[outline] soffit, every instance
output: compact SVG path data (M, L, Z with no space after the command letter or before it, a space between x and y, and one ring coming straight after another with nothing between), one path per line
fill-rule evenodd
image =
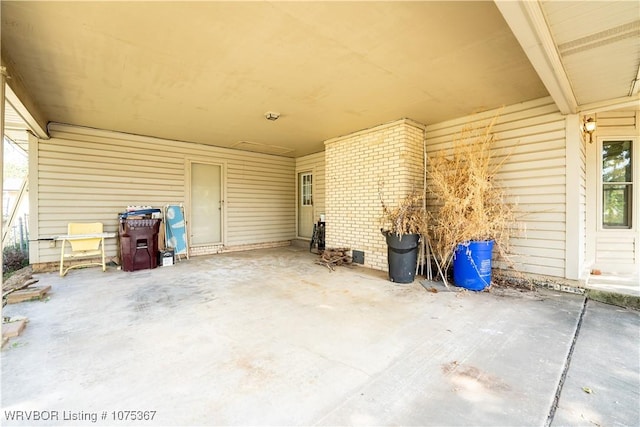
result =
M28 144L28 133L29 127L9 102L5 102L4 117L4 135L21 147L26 151Z
M556 1L542 1L541 5L550 31L553 37L565 71L570 81L577 103L583 105L629 96L632 83L638 76L640 64L640 1L596 1L592 2Z

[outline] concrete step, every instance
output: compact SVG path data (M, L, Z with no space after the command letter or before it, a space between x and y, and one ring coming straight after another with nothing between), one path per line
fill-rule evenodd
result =
M638 274L600 274L596 275L590 275L585 286L586 290L585 294L589 299L617 306L640 310L640 280Z
M640 310L640 296L622 293L616 290L611 290L587 289L586 296L591 300L622 307Z

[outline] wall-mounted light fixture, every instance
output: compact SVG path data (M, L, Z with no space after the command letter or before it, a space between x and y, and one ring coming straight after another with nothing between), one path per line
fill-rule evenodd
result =
M265 114L265 118L268 120L273 121L277 120L280 116L280 114L276 112L266 112Z
M592 137L593 133L596 129L596 124L595 120L591 117L587 118L585 117L582 128L583 134L588 134L589 136L589 143L592 143Z

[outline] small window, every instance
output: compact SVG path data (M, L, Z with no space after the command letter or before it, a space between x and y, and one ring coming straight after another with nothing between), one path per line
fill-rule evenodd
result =
M300 177L302 178L301 189L302 189L301 194L301 200L303 206L312 206L313 202L312 197L312 174L304 174Z
M629 139L621 141L604 141L602 148L602 210L603 227L608 229L615 228L630 229L632 222L632 190L633 186L632 151L632 143Z

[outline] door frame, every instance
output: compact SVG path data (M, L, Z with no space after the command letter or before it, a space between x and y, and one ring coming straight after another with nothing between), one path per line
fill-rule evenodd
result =
M185 165L186 172L185 183L185 206L187 210L185 217L187 224L187 233L190 233L190 225L192 222L192 205L191 194L192 164L202 164L216 166L220 166L220 201L221 205L220 234L221 242L214 242L198 244L193 244L189 235L189 247L224 246L227 240L226 219L227 210L226 205L226 162L222 161L212 161L202 160L195 158L185 158Z
M587 145L587 200L591 200L587 205L587 257L590 261L591 266L606 272L613 272L623 274L638 272L640 268L640 222L640 197L633 197L638 191L640 184L640 137L630 132L614 132L604 133L596 138L593 143ZM602 147L604 141L614 141L617 140L632 140L632 179L633 185L632 200L632 210L631 229L608 229L603 227L602 160ZM635 240L634 250L635 264L611 264L603 265L598 256L598 240L603 237L618 239L622 237Z
M303 240L312 240L308 237L300 236L299 231L300 214L299 210L300 192L300 176L307 173L312 175L312 198L316 198L315 197L314 183L316 174L315 167L310 168L304 168L296 170L295 177L296 185L295 198L295 216L296 238ZM314 200L312 203L312 218L315 219L316 217L316 205ZM312 220L312 224L315 222Z

